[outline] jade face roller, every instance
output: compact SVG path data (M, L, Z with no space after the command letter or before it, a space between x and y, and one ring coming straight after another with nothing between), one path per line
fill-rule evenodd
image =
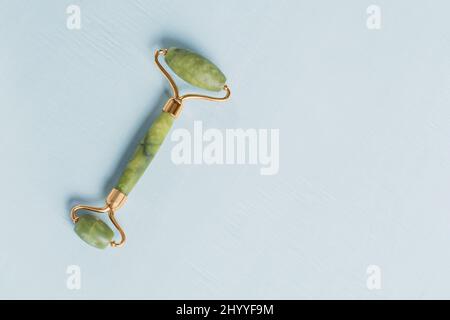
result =
M157 152L171 128L174 121L179 115L182 109L184 101L188 99L202 99L216 101L223 101L229 99L231 92L227 85L225 76L215 65L205 58L193 52L178 48L156 50L155 57L155 63L169 82L173 95L165 104L160 114L152 124L138 145L133 155L126 166L116 185L107 197L103 207L95 207L80 205L73 207L70 214L72 220L75 224L75 231L79 237L89 244L97 248L104 249L109 245L116 247L123 245L126 239L125 233L115 218L115 214L125 203L129 194L143 174ZM185 81L194 86L211 91L225 91L225 95L221 98L198 94L190 94L180 95L178 87L172 77L159 61L161 54L165 59L166 63L175 74ZM98 213L107 213L112 223L118 231L121 237L119 242L114 241L114 231L104 222L97 217L91 214L78 215L78 211L88 211Z

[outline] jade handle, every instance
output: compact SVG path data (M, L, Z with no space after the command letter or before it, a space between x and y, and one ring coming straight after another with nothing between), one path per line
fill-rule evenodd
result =
M127 195L130 193L153 159L160 147L171 128L175 118L170 114L163 111L154 121L137 147L132 157L127 164L115 188L121 192Z

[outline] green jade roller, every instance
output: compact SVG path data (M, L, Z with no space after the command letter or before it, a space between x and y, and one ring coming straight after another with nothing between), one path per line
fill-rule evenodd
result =
M155 63L167 79L174 95L167 101L160 114L152 124L138 145L133 155L126 166L116 185L107 197L103 207L94 207L82 205L78 205L72 208L70 216L75 225L75 231L82 240L96 248L103 249L109 246L116 247L122 246L126 240L125 233L115 218L115 213L124 205L128 196L142 176L159 149L170 130L174 121L179 115L182 110L184 100L191 99L202 99L214 101L223 101L228 99L231 93L226 83L226 78L219 68L205 58L189 50L177 48L157 50L155 56ZM216 97L198 94L190 94L180 95L177 85L172 77L159 61L161 54L165 59L166 64L177 76L193 86L210 91L225 91L225 97ZM113 240L115 233L106 223L93 214L87 214L78 215L78 211L89 211L95 213L107 213L110 220L120 234L120 240L117 242Z

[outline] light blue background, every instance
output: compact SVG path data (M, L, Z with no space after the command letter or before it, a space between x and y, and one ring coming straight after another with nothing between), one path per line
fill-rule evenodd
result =
M379 298L450 298L450 76L449 1L235 1L122 1L0 0L0 171L2 179L0 186L0 298ZM154 49L173 45L189 47L209 57L227 73L233 93L232 100L218 107L203 101L190 101L174 127L192 129L193 120L203 120L206 128L233 128L280 129L280 172L274 176L260 176L258 166L175 166L169 158L173 142L168 141L118 216L130 238L124 249L100 251L87 246L74 235L68 215L70 207L78 201L99 205L111 186L111 176L129 152L129 147L162 106L168 86L152 62ZM82 30L72 32L66 28L66 8L71 3L82 7ZM66 267L73 264L81 266L83 287L78 292L66 289ZM372 292L366 288L366 268L373 264L382 267L382 290ZM382 30L371 31L366 28L366 8L373 3L382 8Z

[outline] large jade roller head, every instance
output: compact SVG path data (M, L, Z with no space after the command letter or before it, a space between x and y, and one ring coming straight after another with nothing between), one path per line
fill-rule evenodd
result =
M73 207L71 211L71 218L75 225L75 232L87 243L97 248L103 249L109 246L117 247L123 245L126 239L125 233L115 218L115 214L125 203L130 193L144 173L156 154L172 126L174 121L181 113L184 101L188 99L201 99L215 101L224 101L230 97L230 91L226 83L226 78L219 68L207 59L189 50L177 48L157 50L155 56L155 63L167 79L172 90L172 96L164 106L161 113L151 125L145 135L138 144L134 153L128 162L116 185L107 197L103 207L95 207L80 205ZM165 57L166 64L179 78L196 87L210 91L225 91L224 96L220 97L192 93L181 95L174 79L158 60L161 55ZM91 213L106 213L120 235L119 243L113 240L115 233L106 223ZM79 211L90 211L79 216Z

